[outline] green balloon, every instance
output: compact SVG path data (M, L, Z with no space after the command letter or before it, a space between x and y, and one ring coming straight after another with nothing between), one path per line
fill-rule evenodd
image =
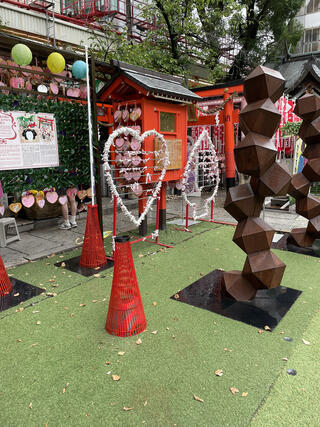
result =
M19 65L23 66L28 65L31 63L32 59L32 53L28 46L19 43L14 46L11 51L11 56L14 61Z

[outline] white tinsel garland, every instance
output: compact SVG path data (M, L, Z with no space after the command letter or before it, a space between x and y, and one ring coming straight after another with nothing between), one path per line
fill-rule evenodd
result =
M153 129L145 132L141 136L139 132L129 127L120 127L111 133L105 145L103 156L105 175L111 191L112 195L116 197L118 204L125 215L138 227L144 219L150 209L152 204L157 197L160 191L163 179L166 173L166 170L169 163L169 151L164 136ZM161 142L162 147L164 151L163 168L158 179L157 184L152 194L148 198L145 208L138 219L128 210L118 192L111 174L111 167L109 163L110 146L114 145L114 140L123 134L130 135L141 143L141 146L145 138L152 136L156 136Z
M218 160L214 146L214 145L207 131L205 129L199 137L195 143L193 147L186 165L184 173L182 177L182 194L185 201L191 208L193 212L192 217L196 220L205 216L209 215L209 207L210 203L214 200L217 193L220 180L219 176L218 167ZM209 198L205 199L204 206L204 212L200 215L196 215L197 207L196 203L190 202L186 193L186 186L188 179L189 174L192 168L192 163L196 163L195 175L197 180L198 175L199 159L198 160L199 152L199 148L201 144L207 138L209 147L208 151L211 151L212 161L212 165L215 171L215 184L213 192ZM196 180L196 186L198 189L198 184ZM200 191L203 188L199 188Z

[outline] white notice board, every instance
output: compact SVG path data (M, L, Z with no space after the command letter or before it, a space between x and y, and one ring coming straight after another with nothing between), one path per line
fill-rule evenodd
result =
M59 165L58 147L57 138L56 122L53 114L42 113L10 112L5 112L0 110L0 170L6 170L32 168L54 167Z

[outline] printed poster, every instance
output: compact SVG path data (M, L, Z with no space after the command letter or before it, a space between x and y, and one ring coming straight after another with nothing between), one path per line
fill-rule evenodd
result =
M0 170L5 170L35 168L52 167L59 166L58 145L57 137L56 122L53 114L40 113L12 112L8 112L0 111Z

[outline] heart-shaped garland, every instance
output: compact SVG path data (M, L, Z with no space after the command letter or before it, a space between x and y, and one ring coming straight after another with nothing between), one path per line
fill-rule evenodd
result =
M117 197L117 202L124 214L138 227L144 219L150 209L152 204L157 197L161 188L162 182L165 175L167 167L169 164L169 154L167 145L163 135L154 130L145 131L141 136L140 133L128 127L121 127L111 133L105 145L103 157L105 173L106 178L113 196ZM148 198L145 208L138 219L127 209L122 200L114 183L111 173L111 168L109 164L109 154L111 145L114 145L114 140L124 133L130 134L135 139L139 141L141 145L145 138L152 136L156 136L161 142L164 149L164 156L163 168L161 172L156 186L152 194Z
M220 180L218 170L218 160L214 146L214 145L207 131L205 129L199 137L195 143L189 156L181 182L181 188L183 197L185 201L191 208L193 212L192 218L196 220L208 215L209 215L209 207L210 203L214 200L217 193ZM215 174L215 184L213 192L209 198L205 199L204 204L204 212L200 215L196 215L197 207L196 203L190 202L186 193L186 187L188 180L188 176L192 169L192 163L194 163L194 159L198 159L197 153L198 149L201 144L207 137L209 149L205 151L210 151L211 153L210 157L213 157L212 166L216 171ZM195 166L196 176L196 185L197 187L198 178L197 174L198 166L198 160ZM201 187L197 189L201 191Z

